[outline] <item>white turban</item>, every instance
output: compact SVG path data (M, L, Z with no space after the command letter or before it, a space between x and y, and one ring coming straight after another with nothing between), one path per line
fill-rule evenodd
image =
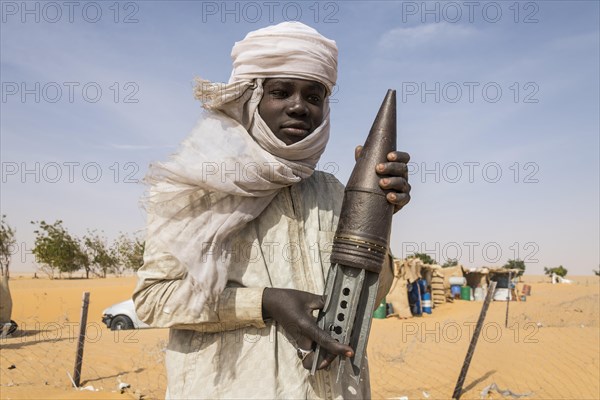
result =
M317 81L323 84L330 95L337 79L337 61L338 51L335 41L328 39L321 35L314 29L299 22L286 22L248 33L244 40L236 43L232 50L233 69L229 83L241 82L257 78L288 77Z
M330 95L337 80L337 64L338 50L335 42L321 35L314 29L299 22L284 22L279 24L261 29L248 33L242 41L235 43L231 53L233 68L228 84L211 82L207 80L197 79L198 84L195 89L195 97L202 101L205 109L218 109L222 105L236 100L244 94L248 88L253 87L253 81L257 78L289 77L316 81L322 83Z
M191 312L200 312L206 303L213 304L226 285L228 268L231 261L231 240L243 226L258 217L280 190L310 176L324 150L329 137L329 107L325 101L324 120L311 134L294 144L287 145L275 136L258 112L258 106L263 95L264 78L287 77L317 81L323 84L330 93L337 79L337 49L335 42L324 37L315 30L299 22L286 22L249 33L244 40L236 43L232 50L233 70L228 84L199 80L194 93L208 111L168 162L152 164L145 181L152 185L146 204L149 216L144 262L152 262L168 253L176 257L189 271L187 276L195 290L194 298L181 300L190 305ZM226 173L247 165L259 166L251 175Z

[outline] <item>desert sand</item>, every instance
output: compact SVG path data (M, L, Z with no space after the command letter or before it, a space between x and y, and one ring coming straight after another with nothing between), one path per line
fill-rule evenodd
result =
M103 279L34 279L30 276L15 276L9 281L14 305L12 317L21 327L12 337L0 340L0 399L94 399L163 398L166 384L163 356L168 337L168 329L152 329L112 332L101 323L101 314L103 309L130 296L135 285L135 277L114 277ZM492 383L518 394L529 394L526 399L600 399L599 326L600 282L598 277L576 277L573 284L551 285L545 277L525 276L524 280L532 285L532 291L526 302L510 302L508 328L505 328L506 302L492 302L464 386L463 399L479 399L481 390ZM369 343L369 360L374 398L447 399L451 397L482 302L456 301L436 307L432 314L403 320L394 317L374 320ZM72 387L68 375L73 373L83 291L91 292L81 384L89 390L78 390ZM122 394L117 390L121 381L131 386ZM489 398L503 398L498 392L490 392Z

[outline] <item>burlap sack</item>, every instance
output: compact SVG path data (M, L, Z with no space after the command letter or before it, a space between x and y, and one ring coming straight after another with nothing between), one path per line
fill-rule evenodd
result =
M389 293L387 294L386 299L387 303L392 303L394 313L397 314L401 318L408 318L412 317L412 312L411 314L408 298L407 283L406 279L402 278L395 278Z
M10 322L11 318L12 310L12 300L9 288L8 281L9 280L8 276L2 276L0 280L0 324L6 323Z

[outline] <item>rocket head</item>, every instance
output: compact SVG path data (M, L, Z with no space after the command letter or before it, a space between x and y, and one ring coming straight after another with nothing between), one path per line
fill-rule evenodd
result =
M393 152L396 148L396 90L389 89L380 107L369 134L365 143L365 147L372 142L380 144L389 143Z
M354 169L347 185L348 190L353 187L368 188L374 193L385 196L385 192L380 188L379 183L380 176L376 175L375 168L376 164L387 162L387 154L392 151L396 151L396 139L397 135L396 122L396 90L389 89L380 107L378 112Z
M396 150L396 91L390 89L385 96L365 143L347 184L338 227L334 241L333 250L331 261L346 265L378 272L380 270L387 252L393 212L393 205L387 201L386 192L379 186L379 182L382 177L375 172L377 164L387 162L387 154Z

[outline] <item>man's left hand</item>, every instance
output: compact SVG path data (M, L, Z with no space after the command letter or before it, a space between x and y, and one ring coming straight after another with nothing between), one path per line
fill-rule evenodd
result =
M394 205L394 212L398 211L410 201L410 193L411 187L408 181L408 171L407 164L410 159L409 153L398 151L388 153L387 158L388 162L378 164L376 167L376 174L383 176L379 182L380 187L385 190L389 190L386 196L388 202ZM358 159L363 147L358 145L355 150L355 159Z

